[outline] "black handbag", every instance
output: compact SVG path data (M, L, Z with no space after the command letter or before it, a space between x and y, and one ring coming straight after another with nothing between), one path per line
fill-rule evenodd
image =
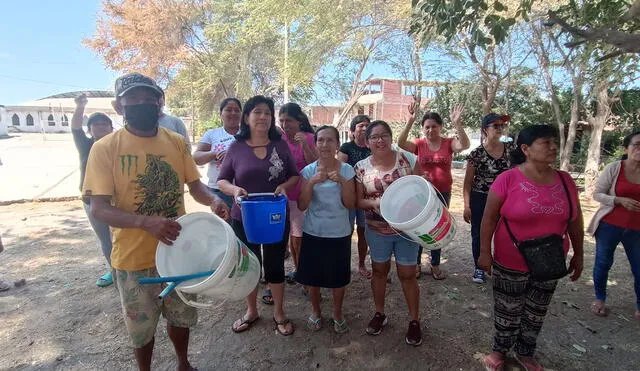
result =
M569 218L567 222L567 226L563 235L551 234L531 239L520 241L516 239L510 228L506 218L504 218L505 226L515 246L521 253L529 269L532 279L539 281L545 281L559 279L568 274L564 252L564 240L567 235L572 216L572 206L571 197L566 184L561 173L559 174L566 194L569 206Z

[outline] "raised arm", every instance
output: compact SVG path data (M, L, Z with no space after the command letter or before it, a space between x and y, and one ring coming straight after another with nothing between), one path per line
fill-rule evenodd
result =
M451 148L454 153L457 153L469 148L470 146L470 141L463 127L461 120L462 114L464 110L464 104L457 104L453 109L450 116L451 121L456 130L457 136L451 143Z
M416 144L408 140L408 136L411 129L415 120L415 113L417 106L415 101L410 104L408 108L409 116L408 120L405 126L399 136L397 143L399 147L407 151L412 153L416 153Z
M76 98L75 97L76 108L74 112L72 117L71 128L73 130L82 130L82 127L85 107L88 102L88 100L85 94L82 94Z

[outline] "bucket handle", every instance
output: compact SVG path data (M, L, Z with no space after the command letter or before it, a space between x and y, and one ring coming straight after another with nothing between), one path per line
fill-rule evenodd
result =
M183 302L188 305L196 308L205 309L209 309L213 307L215 303L204 303L190 300L185 297L180 290L181 289L176 289L175 291ZM218 305L222 305L225 301L224 300L220 302L219 301Z
M273 192L266 192L262 193L250 193L244 196L240 196L236 198L236 202L239 203L240 203L251 197L264 196L270 196L277 197L277 195Z
M402 231L400 231L396 229L388 223L387 223L391 229L395 231L397 235L406 240L410 242L416 243L416 241L408 238L403 235ZM440 191L429 182L428 181L428 185L436 192L442 197L437 200L442 203L441 199L444 199L444 197ZM449 215L450 216L452 220L452 224L456 222L455 218L450 212ZM429 249L428 247L424 246L428 251L439 250L437 249ZM447 205L443 203L443 205L448 211L448 207Z

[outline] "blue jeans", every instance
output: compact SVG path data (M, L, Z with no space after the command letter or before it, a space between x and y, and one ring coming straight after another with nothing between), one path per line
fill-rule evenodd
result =
M480 229L488 194L472 191L470 195L471 223L472 251L476 270L478 268L477 263L480 253Z
M636 230L626 229L609 224L601 221L595 234L596 242L596 254L593 272L593 276L596 299L606 301L606 290L609 271L614 261L614 254L618 244L622 243L626 254L629 261L634 279L634 286L636 297L636 305L638 310L640 310L640 231Z
M366 225L365 230L365 235L369 245L371 261L377 263L387 263L393 255L397 264L405 266L411 266L415 264L419 244L413 241L408 237L399 234L387 235L379 234L371 230Z
M214 188L208 187L210 191L222 199L229 208L233 207L233 202L234 204L233 197L228 195L227 195L218 189Z
M441 248L436 250L430 250L431 258L431 266L439 266L441 257ZM448 208L450 203L451 196L451 192L438 192L438 197L443 204ZM423 251L423 247L424 246L420 245L417 260L417 264L420 265L421 263L421 256Z
M92 216L90 212L90 205L83 202L84 209L89 220L91 226L95 233L98 238L103 254L106 260L111 268L112 236L108 225L96 219Z

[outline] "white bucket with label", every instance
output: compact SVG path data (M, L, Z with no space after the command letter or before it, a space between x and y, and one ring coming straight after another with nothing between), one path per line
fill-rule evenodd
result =
M391 184L385 191L380 203L381 216L395 229L399 230L427 249L432 250L441 249L447 246L455 237L456 229L455 221L445 206L440 200L434 187L421 176L412 175L402 177Z
M171 247L160 242L156 252L156 266L160 277L187 275L205 271L216 271L209 276L182 282L176 286L176 292L186 304L196 307L207 308L212 307L214 303L204 303L186 298L183 294L196 294L214 299L218 305L226 300L237 300L244 299L257 285L260 274L260 265L256 256L238 239L230 226L222 219L211 213L198 212L185 215L177 219L182 228L178 237Z

